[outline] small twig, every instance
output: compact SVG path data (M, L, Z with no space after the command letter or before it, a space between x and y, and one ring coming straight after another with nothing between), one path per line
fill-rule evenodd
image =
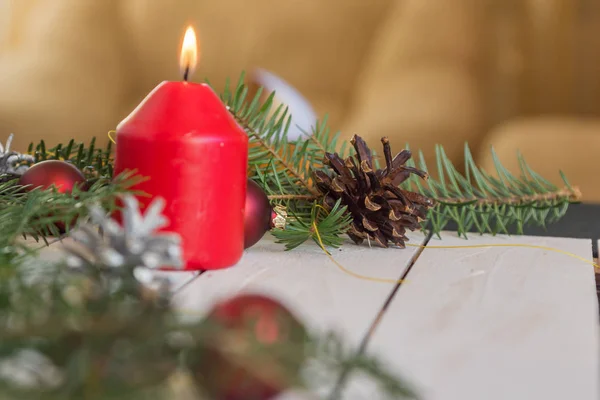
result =
M528 204L533 203L567 199L572 202L576 202L580 200L582 195L579 189L575 187L571 188L564 188L555 192L529 195L497 198L492 198L488 197L484 198L478 198L474 197L470 198L435 198L434 200L441 205L452 206L460 206L467 203L480 206L501 205L507 204L511 205Z
M237 122L241 124L248 133L248 134L256 139L259 145L266 149L279 163L285 167L287 171L297 179L309 192L315 196L319 195L317 189L310 185L306 179L291 165L282 158L280 154L279 154L261 138L260 134L253 128L249 125L247 121L239 116L234 112L230 108L231 115L235 118Z
M319 197L318 196L310 195L296 195L290 194L292 195L270 195L268 196L269 200L303 200L310 201L315 200Z
M314 134L309 136L310 140L314 142L320 150L326 153L328 152L326 148L322 145L320 141L316 139L315 135Z

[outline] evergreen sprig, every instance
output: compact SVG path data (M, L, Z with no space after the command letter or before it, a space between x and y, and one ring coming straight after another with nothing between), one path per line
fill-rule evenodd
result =
M231 89L228 81L221 98L237 121L244 127L250 138L249 161L250 172L253 178L257 178L257 170L270 167L269 173L264 176L263 182L270 187L276 187L287 195L304 196L309 195L318 196L318 192L310 182L310 173L312 166L307 156L308 143L299 141L290 142L287 137L287 133L291 124L291 116L286 108L282 105L274 107L274 92L261 104L262 89L251 99L247 98L248 88L244 83L244 73L235 88Z
M326 117L302 137L292 141L288 139L287 134L292 123L292 116L284 105L276 105L274 91L263 100L264 90L260 87L254 96L250 96L243 72L236 84L227 83L221 95L222 100L238 123L244 128L249 137L249 177L261 185L273 204L285 207L290 217L285 230L274 230L275 237L289 250L308 240L320 240L325 246L338 247L343 243L343 236L351 223L345 204L339 204L334 212L329 213L319 208L322 198L311 177L315 170L329 171L324 163L325 153L337 153L343 158L354 154L355 150L328 127ZM489 233L522 233L526 225L544 226L562 217L571 203L578 202L581 196L577 188L571 186L561 171L564 187L558 187L536 173L519 154L520 176L516 176L505 168L493 150L494 174L488 173L477 166L467 144L464 153L465 165L461 170L449 160L442 147L438 145L435 149L437 175L424 182L413 176L401 186L427 196L436 201L436 206L430 209L422 228L438 235L452 222L459 234L466 237L468 232ZM38 161L57 159L69 161L82 170L91 182L106 181L113 175L112 143L100 148L93 139L88 145L73 141L48 148L44 141L29 146L29 152ZM429 170L420 150L417 159L408 160L407 166L416 166L422 170ZM377 152L373 151L375 168L380 168ZM65 220L68 216L58 213L57 218ZM30 198L31 205L37 200ZM50 223L48 219L38 220Z
M262 101L263 89L259 89L253 97L249 97L243 73L235 87L227 84L221 97L238 123L246 130L250 139L249 165L251 178L258 182L265 190L273 203L288 206L294 219L288 224L289 233L274 231L277 237L289 249L294 248L304 241L316 238L314 226L325 228L322 240L325 245L336 247L342 243L340 237L348 228L347 215L336 213L332 216L325 213L315 213L313 202L321 199L311 177L313 170L328 170L323 161L326 153L337 153L343 158L354 153L354 149L340 138L340 132L332 133L327 125L326 117L302 137L294 141L288 140L287 133L292 122L289 110L283 105L275 106L275 92ZM466 237L468 232L489 233L509 233L512 227L520 234L525 226L531 224L543 226L562 217L571 203L579 202L581 195L577 188L571 186L562 172L559 172L565 184L564 188L557 187L532 170L519 154L521 176L517 177L504 167L492 148L496 176L490 174L476 166L469 147L465 145L465 165L462 173L449 159L439 144L436 149L437 177L430 177L427 183L420 182L418 177L413 177L403 184L403 188L412 190L429 197L438 204L428 211L428 217L422 228L438 235L451 223L455 223L459 234ZM420 151L417 164L411 159L406 166L417 166L423 170L427 170L423 155ZM373 151L375 168L380 168L378 155Z
M379 359L364 352L359 353L352 347L341 341L339 336L330 331L314 339L310 344L313 352L320 355L305 371L306 380L310 382L310 387L317 391L328 391L328 400L336 400L347 397L340 394L340 388L342 392L347 385L330 385L344 375L354 378L358 378L374 384L378 387L377 398L383 395L387 399L401 400L418 399L417 393L410 383L389 372L381 363Z
M313 204L319 197L319 193L312 183L311 172L316 167L322 167L323 154L320 148L331 148L336 145L339 135L330 136L326 124L320 124L320 134L326 138L324 142L300 139L293 141L288 140L287 133L292 122L288 109L281 105L275 107L275 93L271 93L265 100L261 101L263 89L259 88L254 97L248 98L248 88L244 83L245 76L243 73L234 88L227 82L221 98L237 121L245 130L249 137L249 176L261 185L274 205L283 205L292 217L285 230L274 232L280 241L286 244L286 248L291 249L311 238L316 238L312 228L315 224L321 231L323 243L328 246L339 246L342 242L339 237L347 230L346 217L340 213L329 215L325 212L317 212Z
M308 239L312 239L317 245L323 245L326 243L332 247L340 247L343 243L343 239L339 233L347 230L352 220L346 211L346 207L341 205L339 201L335 204L331 211L327 211L322 205L315 201L312 206L311 210L310 221L292 214L285 228L273 230L273 234L276 238L278 243L283 243L286 249L290 250L299 246Z
M36 163L41 161L50 160L62 160L70 162L83 172L88 178L110 178L113 174L113 164L112 143L110 140L106 146L100 147L96 146L96 139L94 136L88 144L75 142L73 138L66 144L58 144L48 149L44 140L41 140L38 144L31 143L28 148L28 153L34 156Z
M436 200L437 206L430 210L426 223L429 223L428 229L438 235L448 223L452 222L456 225L458 234L467 237L467 233L474 231L481 233L509 233L511 227L520 235L526 225L536 225L544 227L564 216L569 205L580 200L581 194L578 189L570 185L564 173L559 171L565 187L558 187L542 177L531 168L519 153L518 158L521 176L517 177L503 166L493 148L491 148L496 177L477 166L468 145L464 145L465 162L464 173L459 172L449 159L441 146L436 146L437 177L428 179L426 183L414 177L404 183L404 188L411 189ZM423 153L419 152L418 168L429 171ZM410 160L408 164L415 167L415 160Z
M102 178L95 179L88 190L81 190L76 186L72 193L60 193L53 187L47 190L35 189L27 192L13 180L0 183L0 234L0 246L14 246L16 239L20 237L31 237L35 239L44 239L48 236L61 237L59 226L63 226L67 233L75 221L86 217L89 206L99 204L106 210L111 211L116 209L119 196L131 192L131 187L142 179L131 172L126 172L112 179Z

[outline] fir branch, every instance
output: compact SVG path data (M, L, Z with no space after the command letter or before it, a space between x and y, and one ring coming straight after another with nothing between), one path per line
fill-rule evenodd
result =
M316 195L314 188L309 183L308 179L304 177L302 173L293 166L291 161L285 159L281 154L277 152L276 147L272 145L262 138L258 132L252 128L248 119L244 119L240 117L232 111L233 114L238 123L240 123L252 138L263 148L271 155L272 159L278 163L305 187L310 192Z
M296 195L290 194L292 195L282 194L283 195L271 194L273 195L268 195L269 200L299 200L312 201L317 199L317 197L312 195Z
M551 184L532 170L519 155L521 176L517 178L502 165L492 150L495 167L495 177L477 167L468 146L465 147L465 171L461 174L448 158L440 145L435 147L438 176L425 183L414 177L401 186L433 199L438 203L429 213L423 226L438 234L450 223L455 223L459 234L464 236L470 231L485 233L508 233L511 226L516 227L517 233L522 233L524 226L532 224L543 226L562 217L571 203L579 201L581 195L577 188L572 187L561 172L565 185L562 189ZM287 226L303 233L305 240L315 236L307 233L316 222L313 203L322 199L311 177L312 171L329 169L323 161L326 153L337 153L343 158L354 153L352 146L341 140L339 132L333 134L327 126L327 117L320 121L305 137L291 143L286 137L292 119L284 105L274 107L274 92L262 102L262 88L250 99L243 73L234 88L227 85L221 97L233 116L247 132L250 138L249 161L249 175L262 186L273 203L285 206L293 218ZM93 138L88 145L72 141L48 149L44 141L30 145L29 152L34 155L36 161L51 159L67 160L83 171L88 179L97 180L109 178L113 173L112 143L100 149ZM328 244L336 245L335 232L342 234L344 230L325 228L325 237ZM297 246L300 235L284 236L277 232L282 241L290 239L291 248ZM427 170L423 155L419 154L418 164L411 160L407 164ZM52 221L45 217L38 220L49 225L46 231L52 230ZM376 152L372 151L374 168L378 168L379 161ZM0 182L12 182L11 177L4 177ZM67 215L57 216L64 221Z
M252 99L247 98L248 89L244 82L243 72L237 84L233 89L227 81L221 98L228 108L232 115L248 134L250 140L249 159L249 171L251 178L261 185L273 203L285 206L292 218L287 225L288 233L296 232L293 236L279 231L275 233L282 241L291 240L287 248L293 248L304 240L311 238L315 234L309 234L312 225L317 222L317 227L324 232L324 242L328 245L338 246L342 243L339 237L345 229L344 224L334 228L328 225L332 219L326 219L324 227L320 224L324 221L315 221L312 202L321 197L312 180L312 171L316 168L324 168L323 162L325 151L337 149L343 153L348 143L338 145L340 134L331 134L327 124L327 118L315 126L311 134L292 142L287 141L287 133L292 119L284 106L273 107L275 93L271 93L265 100L261 101L263 91L261 87Z
M341 372L351 372L354 376L358 375L376 385L379 389L377 396L383 395L390 400L410 399L414 400L418 398L416 392L407 381L387 370L378 359L367 354L358 354L354 348L347 346L335 333L329 332L314 338L310 345L314 353L319 355L306 371L306 380L310 382L310 387L316 389L323 389L339 378ZM340 393L335 389L327 399L337 400Z
M579 202L581 195L579 189L571 186L562 172L560 174L565 186L561 188L551 183L532 170L519 153L518 157L521 174L518 178L503 166L493 148L491 149L496 177L490 174L477 166L468 145L465 144L465 173L460 173L447 156L441 146L436 146L437 177L431 177L425 184L413 177L403 185L404 188L413 190L434 199L438 204L429 212L427 229L438 235L451 222L455 223L459 235L466 237L468 232L509 234L512 226L518 234L522 234L525 226L530 224L543 226L564 216L569 204ZM408 165L428 171L422 152L420 152L418 164L411 159Z
M435 201L445 206L460 206L467 205L484 206L513 205L533 205L539 203L557 202L566 201L573 203L581 201L581 191L577 188L572 188L564 187L552 192L546 193L525 194L521 196L512 195L501 198L479 198L475 197L463 198L439 198Z
M107 178L112 176L113 172L113 165L112 142L108 141L107 145L104 148L96 146L96 139L94 136L87 145L83 143L77 143L72 139L66 144L60 144L48 149L44 140L36 144L30 143L27 153L33 155L36 163L41 161L50 160L61 160L70 162L83 172L87 178L98 178L102 177Z
M316 147L316 148L324 154L327 152L333 152L337 151L333 145L334 148L328 150L320 140L315 136L314 131L313 133L309 139Z
M436 206L430 210L422 227L438 234L450 223L455 223L459 234L465 236L468 231L483 233L508 233L511 226L515 226L518 233L522 233L525 225L534 224L543 226L562 217L571 203L579 201L581 195L577 189L570 186L561 172L566 187L558 188L533 172L520 155L521 178L515 177L502 165L492 149L497 177L488 174L476 166L469 148L465 147L465 171L462 175L448 158L441 146L436 146L436 164L439 175L425 183L414 176L400 187L426 196L436 201ZM261 101L263 89L259 89L252 99L247 97L249 91L242 75L233 89L228 82L221 97L238 123L245 129L250 138L249 164L251 177L261 185L274 203L283 205L289 209L293 219L287 226L295 231L287 236L280 231L275 233L289 249L299 245L301 238L307 240L313 236L309 232L315 221L310 201L322 199L311 178L312 172L316 170L328 171L328 167L324 163L325 153L337 153L342 159L354 153L354 149L345 141L341 141L339 132L333 134L327 126L327 117L322 120L301 138L294 142L287 142L287 131L292 119L284 105L274 107L275 93L271 93L265 101ZM411 159L406 165L428 171L421 153L417 164ZM376 151L371 151L374 167L381 168ZM334 243L335 230L326 235L328 243Z
M274 92L261 104L262 88L251 100L247 99L248 88L244 83L245 74L242 74L235 89L231 90L228 82L221 97L234 118L247 133L250 139L249 164L251 168L258 169L271 165L271 172L277 175L273 179L269 178L269 184L279 188L281 194L304 194L319 195L310 182L309 166L303 156L307 153L299 141L291 143L287 140L287 135L291 122L291 117L288 112L283 106L278 106L274 111Z
M284 230L276 229L272 231L278 242L284 244L287 251L295 248L310 239L320 245L320 241L325 246L337 248L343 244L343 240L340 236L345 233L348 229L352 220L346 211L346 207L341 205L339 200L329 212L318 202L313 203L310 214L310 218L300 218L292 212L292 217Z
M53 188L45 190L37 189L27 192L13 182L8 182L0 185L0 223L3 227L0 231L0 246L3 244L7 246L13 243L15 239L21 236L30 236L36 239L48 236L61 236L56 224L64 225L68 232L73 221L86 216L88 207L95 204L100 204L105 209L111 211L117 209L117 199L122 195L131 192L131 187L140 182L141 177L135 176L133 172L126 172L110 180L106 179L99 179L86 191L75 189L72 194L58 192Z
M324 166L323 163L324 157L326 153L337 153L342 158L349 156L354 155L354 151L353 147L349 145L349 142L340 140L341 132L331 133L330 128L327 126L328 118L326 115L321 122L317 122L316 126L312 128L311 132L306 140L312 144L313 153L311 156L313 169Z

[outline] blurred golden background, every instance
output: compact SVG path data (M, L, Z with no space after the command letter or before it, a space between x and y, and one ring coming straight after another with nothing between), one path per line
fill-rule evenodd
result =
M197 30L200 43L200 65L192 79L200 82L205 76L220 90L228 77L235 80L242 71L268 70L285 80L308 100L319 118L328 113L331 126L347 138L358 132L378 150L381 136L389 136L397 152L406 142L432 156L434 144L442 144L454 162L460 163L466 140L484 168L491 170L490 145L494 145L503 163L516 172L516 153L520 150L535 170L559 184L559 168L582 190L586 202L600 202L596 154L600 148L600 2L593 0L288 0L0 0L0 138L16 133L15 148L23 151L28 143L43 138L50 144L95 136L102 139L162 80L181 80L178 64L179 45L186 26L191 23Z

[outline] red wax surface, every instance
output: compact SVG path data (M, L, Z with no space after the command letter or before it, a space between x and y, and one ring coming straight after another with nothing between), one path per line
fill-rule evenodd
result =
M116 137L115 176L125 170L136 170L138 174L150 178L136 187L152 197L138 197L144 208L155 196L163 197L167 203L164 212L170 224L163 230L181 234L186 270L205 270L226 268L237 263L242 255L244 247L244 210L246 193L248 140L246 133L236 122L209 85L184 82L161 82L129 116L117 126Z

